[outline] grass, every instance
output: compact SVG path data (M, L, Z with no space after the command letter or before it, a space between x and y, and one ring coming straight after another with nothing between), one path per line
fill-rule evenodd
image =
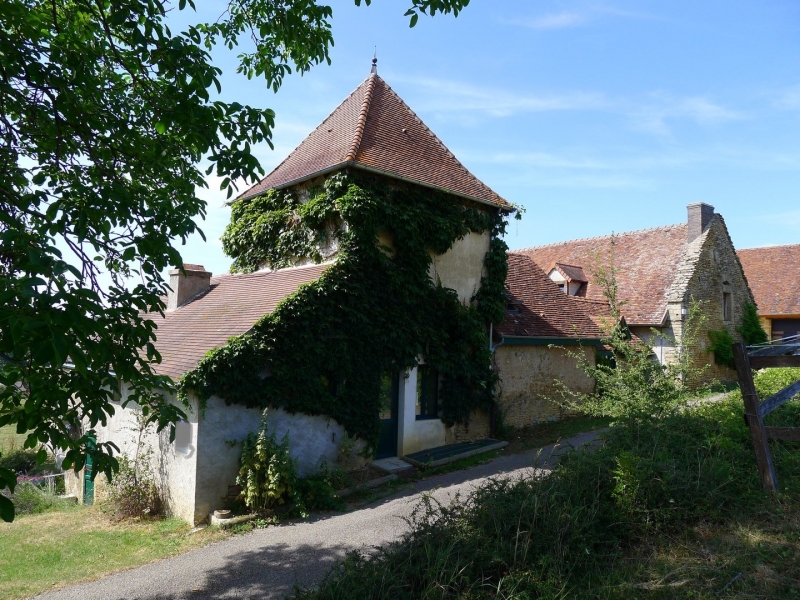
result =
M22 448L28 434L16 434L16 428L12 426L4 426L0 428L0 453L5 453L15 449L19 449Z
M515 480L492 480L468 496L442 506L425 497L411 520L411 531L400 541L369 555L353 554L315 591L295 593L298 597L318 599L422 598L429 599L629 598L634 599L800 598L800 443L772 442L782 492L774 495L762 493L739 395L735 393L719 403L701 403L653 422L640 422L612 428L601 447L594 451L578 450L564 457L551 475ZM784 372L762 373L756 382L762 398L800 373ZM776 411L775 419L788 426L800 425L800 399Z
M542 423L523 428L515 428L509 429L508 433L503 439L509 440L509 446L504 449L508 453L519 453L552 444L558 441L585 432L609 427L610 418L580 415L563 419L558 421Z
M0 597L10 600L26 598L44 591L99 577L193 549L228 536L226 532L212 527L187 536L190 528L185 522L175 519L110 523L97 507L76 507L67 510L36 515L19 517L12 523L0 523Z

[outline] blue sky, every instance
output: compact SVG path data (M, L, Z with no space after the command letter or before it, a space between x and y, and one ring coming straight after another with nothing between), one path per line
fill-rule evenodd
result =
M512 221L507 240L511 249L684 222L687 204L703 201L723 215L737 248L800 243L800 3L785 1L592 1L475 0L457 17L422 18L413 30L406 25L407 0L373 0L372 6L356 8L352 0L334 1L332 66L320 65L302 77L290 76L276 95L261 82L235 75L235 55L218 52L214 55L223 70L223 97L276 110L275 151L265 145L253 149L267 172L276 165L367 76L376 45L379 73L448 147L478 177L506 199L527 209L521 222ZM185 262L201 263L217 274L230 268L218 242L230 215L217 180L210 179L211 190L201 193L209 201L209 217L202 226L209 241L191 240L183 250Z

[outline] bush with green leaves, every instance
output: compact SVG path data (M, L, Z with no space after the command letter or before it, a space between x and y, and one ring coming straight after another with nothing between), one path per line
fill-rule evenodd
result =
M751 303L747 303L744 307L743 313L740 325L737 330L742 337L743 342L747 345L761 344L768 341L768 336L762 327L758 317L756 306Z
M268 409L264 409L259 429L256 433L250 433L244 441L240 462L240 468L236 483L242 487L241 498L250 510L262 511L282 505L292 499L297 478L295 465L289 452L289 438L288 430L279 443L276 438L276 433L269 431L267 423Z
M16 449L4 454L0 454L0 468L5 468L17 473L27 473L37 466L37 462L38 451L30 449Z
M728 330L724 328L719 330L709 330L708 335L711 343L708 350L713 353L716 364L732 368L734 367L734 359L732 346L736 342Z
M613 361L606 360L593 362L582 352L571 353L580 369L595 381L595 389L590 393L578 392L561 384L562 401L568 408L592 415L612 417L618 422L641 423L669 415L686 404L688 396L696 392L705 367L698 368L693 361L692 348L705 320L699 303L692 302L683 325L683 334L680 343L668 338L670 344L678 347L676 359L665 365L660 364L654 357L652 346L640 339L632 339L625 327L617 324L603 340L613 353ZM666 337L653 329L653 337Z

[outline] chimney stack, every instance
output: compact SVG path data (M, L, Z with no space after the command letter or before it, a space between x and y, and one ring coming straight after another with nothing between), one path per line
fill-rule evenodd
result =
M687 205L688 217L688 242L690 243L700 236L710 223L714 215L714 207L708 204L702 203L695 203Z
M167 310L170 311L174 310L192 298L203 292L207 291L210 287L211 272L206 271L202 265L188 264L183 265L185 274L179 269L174 269L169 272L170 279L169 284L170 290L167 301Z

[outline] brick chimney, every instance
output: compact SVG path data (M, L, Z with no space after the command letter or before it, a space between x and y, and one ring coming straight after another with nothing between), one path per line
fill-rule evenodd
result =
M169 272L170 279L169 284L170 290L167 301L167 310L170 311L174 310L195 296L209 289L210 287L211 272L206 271L202 265L188 264L183 265L186 274L182 273L180 269L174 269Z
M694 203L687 206L688 216L688 242L690 243L702 234L710 223L714 215L714 207L704 203Z

